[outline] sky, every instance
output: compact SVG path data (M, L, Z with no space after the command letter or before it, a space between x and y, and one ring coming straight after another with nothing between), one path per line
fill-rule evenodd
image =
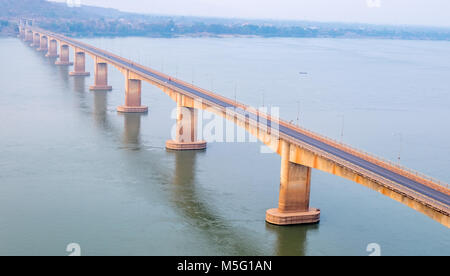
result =
M417 25L450 27L450 0L52 0L58 2L77 1L84 5L89 5L115 8L123 11L153 14L222 17L257 19L275 19L298 20L329 22L351 22L377 24L402 25Z

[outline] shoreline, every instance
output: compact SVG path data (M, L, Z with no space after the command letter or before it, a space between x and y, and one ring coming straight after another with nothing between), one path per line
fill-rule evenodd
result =
M286 38L309 39L353 39L376 40L391 40L414 41L450 41L450 37L448 38L436 39L438 38L428 38L412 37L410 38L382 36L374 37L376 36L325 36L276 36L252 35L230 34L223 34L201 33L190 34L170 35L101 35L95 35L89 34L83 35L77 34L71 33L73 34L63 34L66 36L76 38L125 38L129 37L150 38L179 39L177 38L215 38L219 39L236 38L244 38L248 39L263 38L269 39L274 38ZM0 38L17 37L18 33L0 33Z

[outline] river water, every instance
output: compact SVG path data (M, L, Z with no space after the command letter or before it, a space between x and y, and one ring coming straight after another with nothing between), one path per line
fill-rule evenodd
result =
M280 159L277 154L262 154L260 143L209 143L206 152L176 152L165 151L165 141L169 139L174 121L171 116L175 104L168 96L149 84L143 84L142 103L149 106L148 115L125 115L116 113L116 107L124 102L124 78L114 67L108 68L112 92L89 92L94 77L76 78L67 76L70 68L53 66L52 62L17 38L2 38L0 46L0 255L67 255L66 246L71 243L79 243L82 255L369 255L367 244L378 243L382 255L450 255L450 233L448 229L425 216L372 190L335 176L316 171L312 175L311 206L321 208L321 221L318 225L282 227L265 224L265 210L277 207ZM374 153L450 183L450 42L340 39L186 38L168 39L134 38L96 38L82 40L153 68L250 105L278 107L282 118L358 148ZM87 57L87 70L93 72L93 61Z

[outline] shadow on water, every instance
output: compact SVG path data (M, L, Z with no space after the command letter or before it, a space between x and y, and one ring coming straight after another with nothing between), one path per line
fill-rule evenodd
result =
M127 149L136 150L140 150L141 148L141 139L140 135L141 121L141 117L146 115L138 114L134 114L130 113L132 114L120 114L123 116L124 120L124 130L123 135L122 142Z
M305 256L307 249L307 237L308 233L316 231L320 228L318 224L309 225L287 226L278 226L266 223L266 230L270 232L275 234L276 238L273 255L282 256Z
M61 78L68 87L69 79L69 66L59 66L53 65L54 68L56 66L58 71Z
M204 152L187 151L185 152L172 152L175 157L175 169L173 179L172 195L171 200L187 219L186 220L192 227L200 230L218 250L219 254L242 255L259 255L263 252L259 247L257 241L244 230L241 231L230 225L210 208L207 201L197 190L195 178L196 166L196 159L198 155L204 154Z
M86 112L90 112L90 109L88 101L86 97L87 88L86 87L86 78L81 76L72 76L73 80L73 88L75 92L78 92L76 94L80 100L79 104L81 109Z
M307 237L309 233L317 231L320 228L318 224L296 226L276 226L265 222L265 228L267 232L274 234L275 238L272 247L273 253L268 253L266 244L271 242L259 241L243 228L238 228L229 224L226 218L222 218L213 209L214 202L209 203L207 197L202 195L196 186L195 175L197 170L196 165L196 159L200 155L204 152L187 151L185 152L172 152L175 156L175 169L173 179L172 195L171 200L186 219L191 226L198 229L211 241L221 254L230 255L263 255L292 256L302 256L306 255ZM265 244L260 247L259 244Z
M86 91L86 84L85 77L83 77L73 76L74 90L79 93L82 94L84 94Z
M108 103L108 91L92 91L94 103L93 104L93 114L96 125L108 134L114 132L114 129L112 125L108 119L108 109L107 111Z
M205 153L192 151L180 152L166 152L173 157L175 162L174 171L168 172L161 163L159 157L154 155L154 151L142 151L141 138L141 117L146 115L138 114L125 114L118 115L124 117L124 128L121 142L124 149L136 151L136 153L129 152L127 162L134 171L129 172L141 179L137 183L147 183L149 178L149 174L158 174L151 177L159 179L167 184L168 190L169 202L175 206L175 211L179 212L183 218L183 222L188 224L192 229L196 229L202 232L202 236L207 238L208 246L212 246L217 247L216 251L220 254L249 255L260 254L261 251L251 242L252 238L247 233L238 231L226 223L224 219L217 215L208 206L207 200L203 198L198 192L195 184L196 158ZM134 187L139 195L144 197L154 193L154 189L146 185L135 185ZM149 196L149 201L152 201Z
M120 114L124 119L124 129L121 142L126 150L137 151L136 154L130 153L127 163L134 171L129 172L141 179L137 183L147 183L149 178L149 173L158 174L152 176L159 179L167 184L169 192L169 200L175 207L175 211L179 212L183 218L184 223L186 223L192 228L202 232L202 236L207 238L208 246L217 247L216 252L221 252L218 254L247 255L262 254L262 250L258 248L257 243L247 232L241 231L227 224L225 219L222 218L211 209L207 201L197 190L195 178L196 169L196 158L200 155L205 154L205 152L188 151L182 152L176 152L170 151L166 153L173 157L175 162L174 171L170 172L161 164L161 160L155 155L153 151L142 151L141 138L141 117L146 115L138 114ZM139 195L144 197L148 194L153 194L155 190L147 185L135 185L136 191ZM152 201L150 197L148 200Z

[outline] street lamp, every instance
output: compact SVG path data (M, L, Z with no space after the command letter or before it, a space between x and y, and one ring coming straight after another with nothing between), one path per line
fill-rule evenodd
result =
M398 159L399 164L401 160L402 144L403 138L402 133L394 133L394 136L397 136L398 134L399 138L399 144Z

